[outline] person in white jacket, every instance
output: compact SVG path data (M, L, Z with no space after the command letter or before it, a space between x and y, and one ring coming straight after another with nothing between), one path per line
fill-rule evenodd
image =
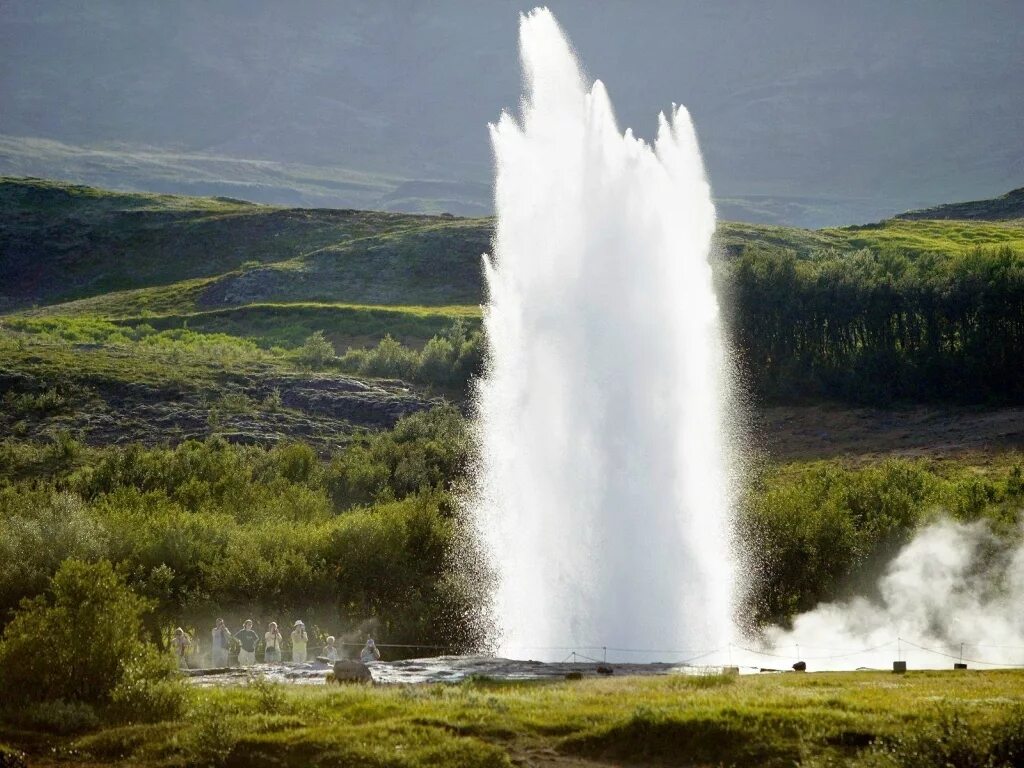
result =
M187 656L192 644L191 639L180 626L175 631L172 641L172 646L174 650L179 668L188 669Z
M380 660L381 655L379 649L376 647L375 642L372 638L369 638L360 653L360 659L364 664Z
M307 658L307 646L308 636L303 621L296 619L291 633L292 653L292 661L295 663L304 663Z
M264 659L265 663L277 663L281 661L282 657L281 651L283 636L278 627L276 622L271 621L264 636L265 642L265 652Z
M212 666L215 668L223 668L228 666L229 662L229 652L232 636L230 631L226 626L223 618L217 618L215 626L212 631Z
M326 643L322 655L327 658L330 662L334 662L338 660L338 651L335 644L336 640L334 636L328 636L326 639Z

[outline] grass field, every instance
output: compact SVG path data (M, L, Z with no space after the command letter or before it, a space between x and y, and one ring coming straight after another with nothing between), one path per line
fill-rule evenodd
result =
M240 688L194 690L189 715L182 721L93 726L80 733L56 737L33 730L31 723L7 724L0 738L51 765L181 765L368 766L406 768L421 766L590 766L635 765L836 766L1019 765L1024 752L1024 721L1020 702L1024 692L1024 671L950 672L913 672L900 676L882 672L588 679L562 682L500 682L482 678L455 685L439 684L369 688L289 687L259 682Z

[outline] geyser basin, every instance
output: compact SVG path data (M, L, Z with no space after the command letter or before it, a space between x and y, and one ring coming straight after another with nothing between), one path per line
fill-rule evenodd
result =
M731 500L725 418L729 377L708 257L716 217L692 122L681 106L660 117L653 146L618 129L607 93L599 80L588 90L568 41L546 8L520 18L525 90L520 121L505 113L491 129L496 161L497 226L493 257L484 260L490 298L484 314L491 359L477 396L480 466L472 505L496 580L492 611L503 656L559 660L575 649L608 647L607 659L643 661L660 656L642 649L659 648L696 653L725 646L731 640L733 571L727 529Z

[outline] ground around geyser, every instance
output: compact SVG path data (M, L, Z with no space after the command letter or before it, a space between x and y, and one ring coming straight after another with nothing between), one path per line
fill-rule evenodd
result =
M4 725L0 741L29 752L31 765L75 766L96 765L176 766L200 764L302 766L642 766L927 765L904 760L911 753L929 760L929 749L959 749L962 756L1005 748L1014 723L1019 724L1024 671L879 672L592 678L575 681L500 681L478 677L460 683L369 687L250 685L192 691L190 714L177 721L106 726L56 737Z

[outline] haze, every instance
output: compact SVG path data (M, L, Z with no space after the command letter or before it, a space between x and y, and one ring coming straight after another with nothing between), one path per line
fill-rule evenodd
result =
M116 188L226 195L270 203L477 214L491 213L492 160L486 127L520 92L516 39L518 13L532 6L521 2L182 2L157 4L104 0L87 3L18 1L0 3L0 174L55 177ZM817 226L871 221L912 207L997 195L1024 183L1024 77L1024 4L1017 2L943 2L939 0L888 2L604 2L550 1L594 77L604 80L617 107L620 124L650 138L658 112L679 101L693 113L721 214L726 218Z

